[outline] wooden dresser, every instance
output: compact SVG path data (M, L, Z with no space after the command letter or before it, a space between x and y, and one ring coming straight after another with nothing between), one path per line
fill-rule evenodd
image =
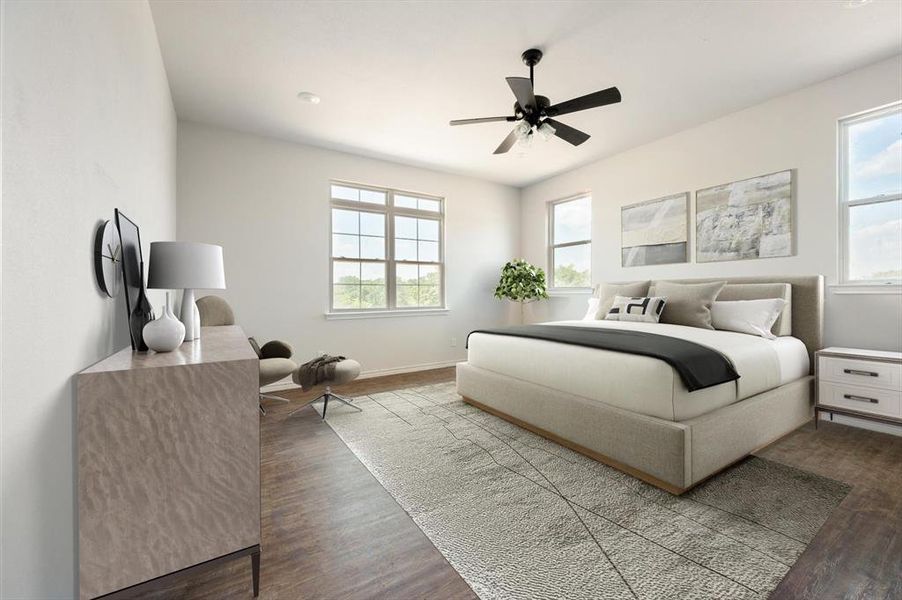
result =
M815 407L816 413L828 412L902 425L902 353L831 347L816 352L817 399Z
M127 597L164 576L208 562L251 556L253 594L259 589L260 527L260 449L258 395L259 361L239 326L203 328L200 339L184 343L175 352L138 354L126 348L77 374L77 419L79 578L80 598Z

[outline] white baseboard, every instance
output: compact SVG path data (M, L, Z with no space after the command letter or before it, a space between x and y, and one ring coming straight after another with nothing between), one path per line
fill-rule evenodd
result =
M863 419L837 414L833 414L832 422L841 424L898 436L902 436L902 426L893 425L893 424ZM822 421L831 421L831 414L824 412L819 414Z
M362 379L415 372L455 366L457 363L465 361L465 357L456 360L446 361L441 361L429 363L425 363L397 368L367 370L362 372L359 378Z
M466 360L464 357L456 360L424 363L395 368L366 370L362 371L358 379L365 379L385 376L402 374L455 366L459 362ZM266 393L290 389L300 389L292 380L290 376L261 388L261 392Z

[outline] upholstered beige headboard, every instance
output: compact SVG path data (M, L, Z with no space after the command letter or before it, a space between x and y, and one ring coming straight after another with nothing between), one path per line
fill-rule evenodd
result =
M812 374L814 367L814 352L823 348L824 283L823 275L813 276L772 276L707 278L701 279L665 279L669 281L688 283L701 283L719 281L725 281L730 284L757 283L787 283L791 285L791 325L792 335L802 341L808 348Z

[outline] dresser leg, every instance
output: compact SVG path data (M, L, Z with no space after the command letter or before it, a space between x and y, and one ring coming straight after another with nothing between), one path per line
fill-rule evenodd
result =
M260 551L251 554L253 589L253 596L256 598L259 594L260 570Z

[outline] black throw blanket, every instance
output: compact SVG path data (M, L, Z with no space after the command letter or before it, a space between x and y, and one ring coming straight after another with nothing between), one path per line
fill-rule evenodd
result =
M640 355L660 359L674 368L690 392L740 379L730 361L722 354L703 345L677 338L639 331L586 327L543 325L521 325L501 328L477 330L470 332L487 334L529 338Z

